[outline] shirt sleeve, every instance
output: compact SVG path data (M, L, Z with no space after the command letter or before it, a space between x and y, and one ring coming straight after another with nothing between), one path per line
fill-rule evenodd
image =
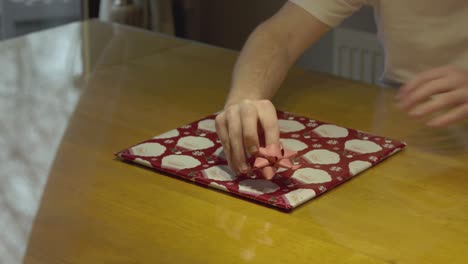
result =
M318 19L331 27L334 27L338 25L346 18L358 10L370 0L288 0L291 2L301 7Z

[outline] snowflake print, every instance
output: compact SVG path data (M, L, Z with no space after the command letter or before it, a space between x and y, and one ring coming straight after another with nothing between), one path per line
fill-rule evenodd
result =
M338 141L336 140L329 140L328 139L327 144L334 145L338 144Z
M327 190L326 187L322 186L320 186L319 189L321 192L325 192Z
M173 143L174 141L175 140L167 139L169 140L165 140L164 143L169 144Z
M308 127L315 127L318 125L315 123L309 123L305 125Z
M203 156L204 154L204 152L200 151L195 151L191 153L195 156Z
M313 142L317 142L319 140L317 139L312 139Z
M316 165L313 167L317 168L321 168L321 166L320 165Z
M337 177L338 180L341 181L344 179L341 177Z
M306 118L303 117L299 118L299 120L306 120L304 119Z
M375 141L380 141L381 139L377 137L373 139L377 140Z
M374 162L375 162L379 159L375 156L370 156L369 159L370 160Z
M190 134L190 132L184 132L185 136L186 135Z
M191 125L186 125L182 126L183 129L187 129L191 128Z
M313 144L312 147L316 148L320 148L323 146L320 144Z
M310 124L311 123L315 123L316 121L312 119L309 119Z
M298 134L293 134L292 133L291 138L298 138L301 136Z
M338 166L333 166L329 169L332 171L338 172L343 170L342 169L342 168Z
M339 147L335 147L334 146L333 150L337 151L341 149Z
M204 164L204 165L202 166L206 168L210 166L206 164Z
M385 144L382 146L385 148L394 148L394 145L392 144L387 144L389 143Z

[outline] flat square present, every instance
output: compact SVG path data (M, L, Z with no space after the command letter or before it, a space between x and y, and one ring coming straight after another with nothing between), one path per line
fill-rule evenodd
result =
M117 158L141 164L164 172L243 197L288 210L294 208L335 187L363 171L371 167L404 148L406 144L399 141L369 134L360 131L318 121L284 112L278 110L278 116L281 133L281 141L284 148L298 152L296 161L302 165L298 170L284 169L279 169L276 175L271 181L263 179L256 174L250 175L235 175L229 168L225 159L222 146L215 131L215 114L200 120L165 133L116 153Z

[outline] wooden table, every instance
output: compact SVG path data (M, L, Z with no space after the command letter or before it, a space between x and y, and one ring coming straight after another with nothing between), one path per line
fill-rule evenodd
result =
M69 25L0 43L0 62L2 66L0 93L0 142L3 152L0 157L0 203L1 209L0 262L23 261L27 263L346 263L468 263L468 195L467 128L462 126L438 130L428 130L418 122L409 119L394 107L394 91L321 74L294 69L274 101L278 108L302 115L407 141L409 145L406 150L326 194L289 213L278 211L116 160L113 152L221 109L229 84L231 70L237 54L231 51L121 26L92 21Z

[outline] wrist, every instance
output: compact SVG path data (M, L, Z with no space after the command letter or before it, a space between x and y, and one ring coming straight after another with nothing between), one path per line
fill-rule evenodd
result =
M232 105L241 103L244 100L250 100L255 101L257 100L268 99L263 96L262 96L255 94L243 94L241 95L232 95L228 96L228 98L225 103L224 108L225 109Z

